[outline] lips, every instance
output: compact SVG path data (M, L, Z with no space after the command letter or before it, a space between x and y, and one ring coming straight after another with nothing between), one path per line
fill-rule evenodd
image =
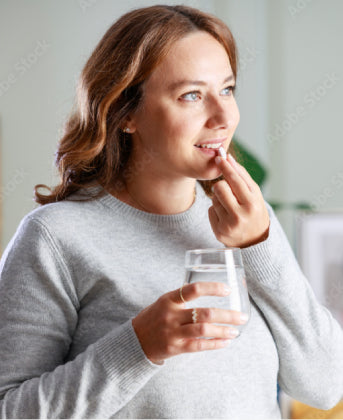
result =
M215 140L210 140L202 142L198 142L200 143L194 145L195 147L205 149L218 149L223 146L223 141L224 143L225 139L213 139Z
M216 156L219 151L219 148L223 147L223 144L227 138L223 138L218 138L209 140L199 141L200 142L194 145L194 146L200 150L198 151L200 151L209 157L213 157Z
M211 144L206 144L196 145L194 146L200 148L215 149L220 149L218 148L222 146L222 143L215 143Z

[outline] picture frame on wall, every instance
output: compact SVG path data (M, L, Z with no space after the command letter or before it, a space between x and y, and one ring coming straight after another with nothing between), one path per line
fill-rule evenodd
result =
M299 212L295 218L295 231L297 259L319 302L328 309L343 328L343 208L342 211L324 212ZM343 418L343 401L339 402L335 407L329 410L323 410L309 406L289 396L285 391L281 390L280 395L280 405L282 418L289 419L303 419Z
M331 311L330 312L343 328L343 210L339 212L330 212L300 213L296 219L296 237L297 257L300 265L305 275L309 281L319 302Z
M2 229L3 217L2 219L3 213L3 198L4 198L2 182L2 172L3 168L2 163L2 151L1 132L1 118L0 121L0 258L2 254L2 237L3 237L2 233Z

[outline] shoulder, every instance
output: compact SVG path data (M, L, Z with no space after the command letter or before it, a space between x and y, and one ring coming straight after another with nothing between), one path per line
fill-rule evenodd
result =
M21 221L13 238L17 241L25 239L33 241L38 241L41 239L56 241L61 243L72 242L76 236L84 235L88 232L92 231L92 226L104 220L104 214L106 209L97 199L89 200L69 199L58 202L44 205L38 207L26 215Z
M84 201L83 202L79 201L64 200L59 202L42 205L36 208L25 216L24 220L26 219L28 220L39 221L43 223L47 223L61 221L65 223L71 222L81 214L81 213L86 212L86 215L95 206L93 202L90 206L90 202Z
M93 220L100 216L102 211L104 211L104 207L100 204L98 199L91 199L89 195L74 194L73 196L61 201L40 206L35 209L26 215L22 222L27 223L31 222L35 223L39 223L47 227L49 226L54 227L63 227L68 228L83 223L87 224L89 220Z

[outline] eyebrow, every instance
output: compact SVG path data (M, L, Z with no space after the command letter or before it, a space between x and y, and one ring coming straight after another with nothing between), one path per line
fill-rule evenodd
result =
M199 80L190 80L184 79L186 80L182 80L171 83L168 87L168 90L172 91L187 85L203 86L207 84L206 82ZM224 79L223 84L224 84L232 80L234 80L234 76L232 75L230 75L230 76Z

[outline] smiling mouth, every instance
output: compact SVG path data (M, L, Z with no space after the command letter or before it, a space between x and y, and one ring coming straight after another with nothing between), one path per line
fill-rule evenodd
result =
M214 149L218 149L222 146L222 142L220 143L203 144L195 145L195 147L201 148Z

